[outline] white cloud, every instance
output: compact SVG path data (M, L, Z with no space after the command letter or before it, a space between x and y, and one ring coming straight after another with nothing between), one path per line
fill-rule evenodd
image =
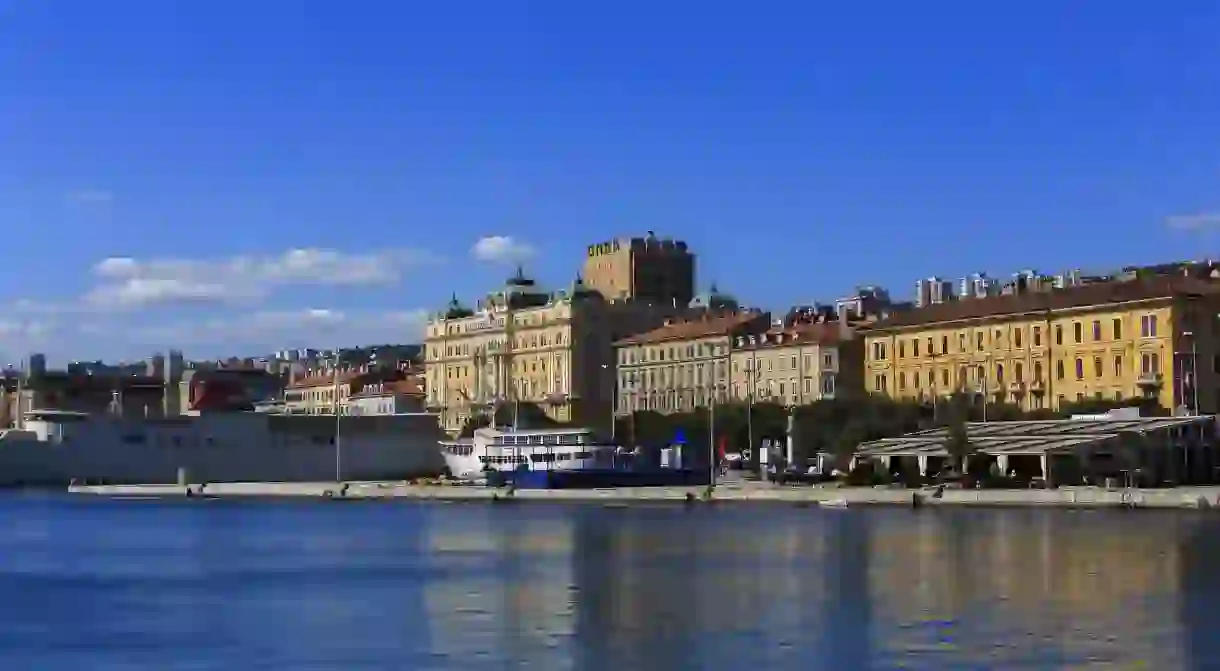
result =
M88 189L83 189L71 192L67 194L67 199L72 202L78 203L97 204L108 204L114 201L114 194L108 191Z
M7 341L25 341L45 336L52 330L53 326L51 322L45 321L18 319L0 320L0 339Z
M304 347L354 346L368 344L421 342L428 314L426 310L383 311L367 310L351 312L326 308L309 308L296 310L270 311L228 315L199 321L128 329L131 337L155 348L160 343L224 355L246 352L252 354L283 348Z
M1175 215L1167 218L1166 223L1170 228L1180 230L1207 230L1220 228L1220 212L1210 212L1208 213L1200 213L1188 215Z
M400 279L407 270L436 259L425 252L409 250L393 250L353 254L329 249L293 249L274 256L243 256L219 259L161 259L143 260L127 257L109 257L95 265L92 272L102 282L85 296L87 305L109 309L130 309L161 305L200 303L229 303L261 298L280 288L295 285L364 286L392 283Z
M481 261L496 263L522 263L532 258L537 253L533 246L519 241L510 236L501 236L497 235L480 238L473 246L471 252L474 257Z

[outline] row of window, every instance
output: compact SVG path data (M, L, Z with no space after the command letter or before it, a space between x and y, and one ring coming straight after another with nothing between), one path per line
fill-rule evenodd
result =
M546 372L548 368L546 358L536 358L529 360L512 360L511 373L516 374ZM459 379L469 377L473 372L477 372L479 366L465 365L445 366L445 378L450 379ZM553 369L558 376L562 373L563 354L555 354L553 362Z
M981 365L969 367L965 366L960 367L955 381L951 384L949 368L941 369L940 384L944 390L963 386L969 383L979 383L987 381L986 369ZM1141 374L1159 373L1161 369L1159 353L1146 353L1141 356ZM1006 380L1006 369L1004 363L996 363L991 378L996 384L1004 384ZM1103 358L1099 356L1092 359L1091 374L1096 378L1102 378L1104 374ZM1013 382L1025 382L1024 363L1020 361L1013 363ZM1075 376L1077 380L1084 380L1086 373L1085 358L1075 358ZM1123 356L1114 356L1113 361L1113 377L1123 376ZM1043 371L1042 362L1034 362L1033 371L1033 381L1043 381ZM1056 362L1056 379L1065 379L1065 363L1061 360ZM904 391L907 387L907 377L905 372L898 372L898 391ZM938 384L934 372L929 369L926 373L927 386L932 389ZM920 389L923 376L918 372L912 372L911 377L912 386L916 389ZM876 379L881 380L885 376L881 376Z
M533 348L543 348L553 346L564 346L567 341L564 333L561 331L554 334L554 340L546 333L536 333L525 335L519 335L514 338L513 350L525 350ZM444 357L467 357L479 351L479 345L470 343L460 343L444 345ZM506 341L501 339L483 343L485 351L494 352L507 350ZM433 360L441 358L441 347L437 345L426 345L426 358Z
M721 361L714 364L706 363L661 367L647 370L627 372L620 376L620 386L629 389L640 387L694 386L712 382L725 377L726 367L725 362ZM715 371L715 377L711 374Z
M778 370L797 370L799 361L797 354L786 357L769 357L763 360L758 360L752 357L744 359L742 366L745 371L762 372L764 365L767 372L774 370L778 361ZM827 352L822 354L822 365L824 369L833 369L834 363L834 353ZM804 354L803 361L805 370L812 371L814 365L813 354ZM738 361L734 360L733 365L733 372L738 373Z
M709 406L713 394L711 390L699 389L691 390L690 395L673 389L657 392L622 394L619 400L619 410L684 410ZM769 384L761 384L752 389L747 385L732 384L731 398L744 401L752 396L755 400L799 403L816 400L813 380L805 379L801 385L795 377L788 380L771 380ZM820 380L819 388L821 397L833 396L835 392L835 375L823 375ZM719 401L727 400L722 390L714 395Z
M469 320L454 324L449 324L446 329L446 335L456 335L493 329L504 329L506 319L502 316L489 319ZM544 326L548 322L547 315L536 314L514 315L514 326L520 328L527 328Z
M976 329L973 333L973 342L969 342L969 334L964 331L957 333L957 352L950 352L950 336L940 335L939 342L934 337L925 337L921 343L920 338L896 339L897 358L928 356L933 357L953 353L981 352L990 349L1001 349L1005 347L1005 335L1010 332L1006 328ZM1158 320L1155 314L1140 316L1140 338L1158 337ZM884 340L874 340L870 349L871 359L879 361L888 359L888 343ZM1103 332L1103 320L1092 320L1088 332L1091 342L1101 342L1107 334ZM1109 340L1117 341L1123 339L1123 319L1112 318L1109 325ZM1018 349L1025 346L1025 327L1016 326L1011 328L1011 346ZM1072 341L1077 344L1085 343L1086 322L1072 322ZM1040 348L1043 344L1042 325L1029 326L1030 346ZM1054 345L1063 345L1065 341L1065 330L1063 324L1056 324L1053 329ZM990 332L991 340L987 343L987 336Z
M987 394L988 398L992 399L997 403L1010 403L1014 405L1026 405L1033 410L1042 409L1045 405L1045 399L1040 395L1030 395L1024 396L1014 393L1001 392ZM1075 393L1075 401L1079 403L1085 401L1087 396L1097 400L1104 400L1108 397L1105 391L1096 391L1089 395L1082 392ZM1122 390L1114 390L1109 394L1115 401L1123 401L1125 396ZM1067 403L1067 397L1061 394L1056 396L1059 408ZM1143 396L1151 396L1146 391Z
M939 383L944 390L964 387L970 383L985 384L991 381L1000 386L1006 382L1006 371L1004 363L996 363L990 377L984 365L959 367L956 379L951 381L949 368L942 369ZM1092 358L1092 367L1086 370L1086 359L1078 357L1074 362L1075 380L1084 380L1088 371L1095 379L1104 377L1105 368L1102 356ZM1143 353L1140 358L1140 375L1161 374L1161 359L1158 353ZM1122 356L1114 356L1112 362L1113 377L1120 378L1124 372L1124 360ZM1014 362L1012 382L1025 382L1023 362ZM887 391L888 376L884 374L874 375L874 390ZM1066 378L1065 362L1060 360L1055 362L1055 379L1062 380ZM1032 380L1040 383L1043 379L1042 362L1034 362ZM897 389L904 392L907 388L907 374L903 371L897 374ZM925 378L918 372L912 372L910 380L914 389L922 388L921 381ZM932 370L927 370L926 380L928 388L936 388L937 380Z
M688 359L699 357L709 357L722 356L728 353L727 345L716 343L699 343L695 344L649 347L638 349L620 349L619 360L623 364L642 363L656 361L675 361L684 356Z

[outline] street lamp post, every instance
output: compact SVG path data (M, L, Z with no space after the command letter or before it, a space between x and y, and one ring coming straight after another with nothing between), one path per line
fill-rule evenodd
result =
M1190 338L1191 344L1190 357L1191 355L1191 376L1192 414L1196 416L1200 414L1199 409L1199 401L1197 363L1197 341L1192 331L1185 331L1181 334L1185 337Z
M747 390L748 399L747 410L747 429L748 443L747 448L750 452L753 458L761 458L756 454L752 419L754 402L757 389L757 381L761 374L761 370L758 369L758 365L756 354L752 352L746 369L747 381L749 386Z
M716 390L713 386L709 407L709 484L714 486L716 482L717 467L715 419L716 399Z
M342 459L341 436L340 430L341 426L342 407L340 400L340 376L339 372L340 362L340 349L336 347L335 354L335 360L333 376L333 386L335 421L335 435L334 439L335 449L335 479L336 483L342 482Z
M602 363L601 367L607 376L609 389L610 432L611 443L616 440L616 425L617 421L616 402L616 381L610 365Z

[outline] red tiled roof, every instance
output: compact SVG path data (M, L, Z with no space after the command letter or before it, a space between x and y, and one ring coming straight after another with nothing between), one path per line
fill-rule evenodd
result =
M650 331L621 339L615 342L617 346L639 344L646 344L730 334L735 330L754 321L769 319L765 312L738 312L733 314L709 316L674 322Z
M875 324L872 331L879 331L947 322L1053 311L1189 295L1220 295L1220 282L1183 276L1162 276L1133 280L1098 283L1069 288L953 301L896 314Z
M395 395L418 396L425 395L419 380L408 378L383 383L382 390L377 392L365 390L351 396L354 398Z
M334 373L324 373L307 376L298 379L287 385L287 389L294 389L335 386L336 382ZM349 383L361 374L355 371L348 372L341 372L338 376L338 384L344 384Z

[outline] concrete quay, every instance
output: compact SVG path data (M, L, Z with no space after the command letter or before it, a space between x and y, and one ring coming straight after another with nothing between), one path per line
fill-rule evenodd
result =
M717 502L756 502L845 507L872 505L911 506L917 493L922 506L959 506L1180 509L1220 508L1220 486L1111 490L1089 487L1070 487L1048 490L962 490L946 489L941 498L933 498L933 489L786 487L760 483L740 482L716 486L710 500ZM333 482L287 483L209 483L201 493L198 485L190 485L191 496L213 498L306 498L356 500L505 501L593 502L607 504L684 503L692 497L703 502L703 487L664 487L510 491L472 485L426 485L395 482L350 482L340 486ZM72 485L69 493L114 498L179 498L187 496L187 487L180 485Z

